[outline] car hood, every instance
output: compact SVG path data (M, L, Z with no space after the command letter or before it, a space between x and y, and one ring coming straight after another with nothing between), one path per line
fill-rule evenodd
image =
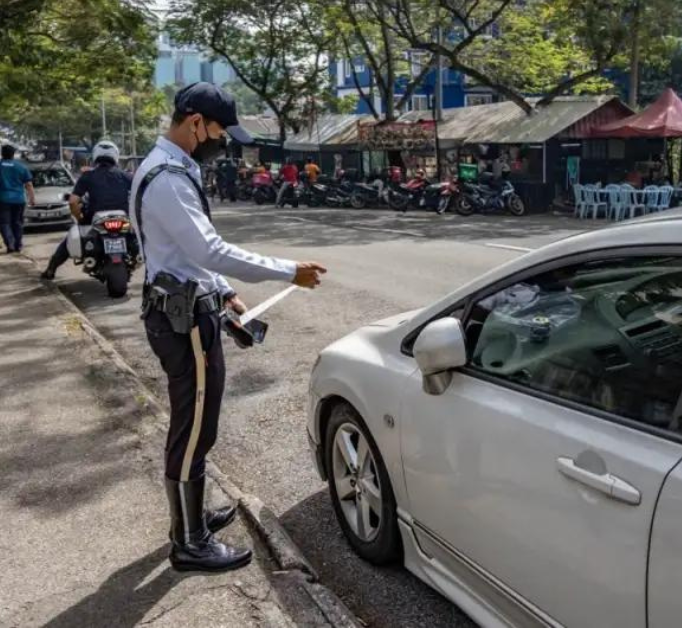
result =
M383 327L385 328L396 327L408 321L421 311L421 309L416 309L379 320L369 324L368 327Z
M70 189L62 187L46 186L46 187L35 188L35 198L36 204L55 204L59 203L63 204L67 202L64 199L64 195L70 193Z

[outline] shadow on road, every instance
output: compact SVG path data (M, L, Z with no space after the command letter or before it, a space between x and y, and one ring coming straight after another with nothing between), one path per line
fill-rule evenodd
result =
M121 628L136 627L145 616L183 577L175 572L168 566L146 584L145 580L167 559L168 550L167 546L162 546L149 554L115 572L95 591L45 624L44 628L72 628L76 626L107 626Z
M282 515L280 519L292 538L299 546L318 572L322 581L333 589L344 601L370 628L413 628L418 625L433 628L474 627L474 623L453 605L400 566L377 568L358 558L351 550L339 528L328 494L325 489L302 501Z
M215 222L218 229L230 242L267 243L277 242L282 245L297 247L321 247L345 245L364 245L376 242L397 240L419 242L431 239L448 239L458 241L506 239L510 241L538 237L559 237L584 230L598 228L602 224L598 222L585 223L565 216L539 215L519 218L505 215L479 215L466 218L454 215L439 216L431 213L416 212L403 215L383 210L369 211L299 211L257 213L225 215L216 216ZM320 225L327 227L321 231Z

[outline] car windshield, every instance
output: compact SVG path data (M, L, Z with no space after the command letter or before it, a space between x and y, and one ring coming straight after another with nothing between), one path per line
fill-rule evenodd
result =
M65 187L69 188L73 185L71 180L67 173L62 169L54 168L55 169L34 170L32 173L34 187Z

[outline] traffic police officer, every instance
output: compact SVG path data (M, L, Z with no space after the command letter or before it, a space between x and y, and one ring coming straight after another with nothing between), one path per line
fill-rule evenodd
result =
M317 263L303 263L261 256L228 244L218 235L211 222L208 203L202 190L198 161L207 161L216 156L224 145L226 131L237 141L248 143L252 140L238 124L234 99L213 84L194 83L177 93L170 131L160 138L135 175L131 192L130 211L146 262L145 296L143 309L148 340L168 378L171 415L165 453L167 494L171 513L171 563L175 569L189 571L221 571L238 568L251 562L251 550L225 546L211 534L234 519L234 508L204 512L205 457L215 442L225 381L225 369L218 312L225 306L243 314L246 308L223 276L228 275L247 282L281 280L312 289L320 283L320 274L327 271Z

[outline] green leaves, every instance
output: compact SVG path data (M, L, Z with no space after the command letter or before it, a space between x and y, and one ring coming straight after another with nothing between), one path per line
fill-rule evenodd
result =
M174 38L177 42L198 46L223 59L233 67L239 79L271 108L279 120L283 134L286 126L297 130L304 121L304 113L311 100L319 99L328 86L326 52L330 45L330 36L321 25L312 3L278 0L255 2L240 0L175 0L172 4L172 19L168 22Z
M131 85L150 77L155 54L154 35L151 18L142 3L118 0L6 0L0 11L0 109L6 121L15 121L26 113L47 105L68 104L78 98L86 99L96 97L105 86L115 84Z

